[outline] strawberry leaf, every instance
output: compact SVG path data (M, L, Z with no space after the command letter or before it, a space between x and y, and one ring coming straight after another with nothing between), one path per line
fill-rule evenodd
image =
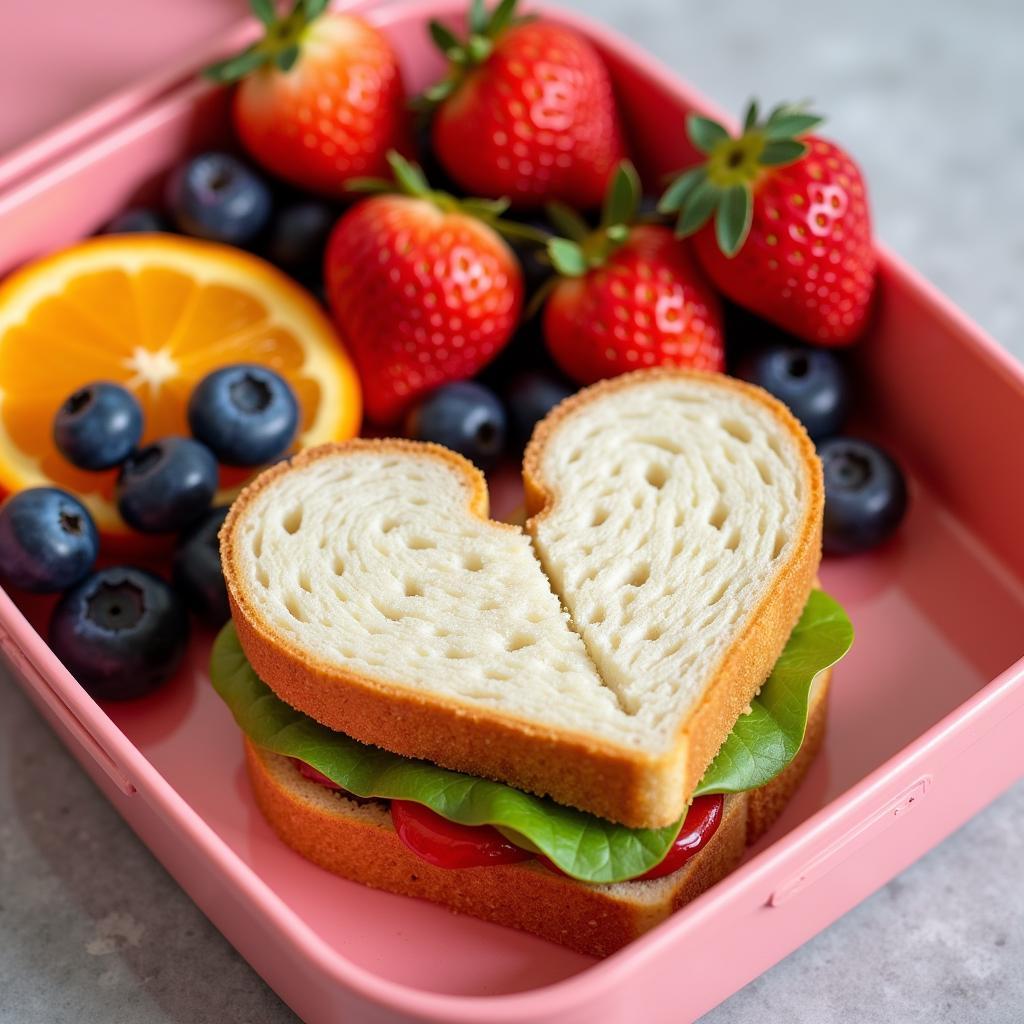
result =
M487 28L487 35L494 39L498 37L513 21L517 0L502 0L491 15L490 22Z
M681 212L677 222L676 233L679 237L689 236L701 228L708 220L718 205L723 191L705 178L695 186Z
M618 166L614 175L606 197L602 218L602 226L606 228L616 225L627 225L633 222L639 205L641 186L639 177L633 164L627 160L623 160Z
M492 200L483 198L469 198L462 201L460 205L463 211L481 219L495 218L499 217L507 211L511 202L506 198Z
M743 128L744 132L748 132L757 125L759 110L757 99L751 99L747 107L744 117Z
M419 96L412 101L413 108L421 113L425 113L430 111L453 93L456 87L456 82L450 78L446 78L441 81L429 87Z
M273 0L250 0L251 8L254 14L265 27L269 27L277 20L277 16Z
M816 114L797 112L783 114L764 126L765 137L771 141L792 139L813 129L822 123L823 118Z
M298 59L300 52L299 45L293 45L277 53L274 59L276 66L283 72L288 72L293 68Z
M706 169L703 165L688 170L677 177L669 186L657 204L657 211L662 214L670 214L677 213L684 205L696 186L706 179Z
M759 162L765 166L781 166L792 163L804 156L808 148L805 143L792 139L783 139L781 140L767 142L759 158Z
M453 59L451 55L453 51L459 50L461 45L459 40L451 30L439 21L433 20L429 22L428 30L432 39L437 46L449 59Z
M703 153L707 154L719 143L729 137L724 127L717 122L699 115L690 114L686 121L687 133L694 146Z
M345 183L345 190L349 192L371 194L385 194L394 192L394 182L380 178L362 177L351 179Z
M548 242L547 252L553 266L561 275L569 277L583 277L589 269L587 259L581 246L575 242L564 238L553 238Z
M734 185L725 192L717 209L715 223L716 240L722 252L728 257L734 256L742 246L749 233L752 219L753 202L750 189L744 185Z
M222 61L216 63L205 69L204 75L213 81L225 84L239 80L257 68L266 63L268 56L254 45L242 53Z
M487 31L489 20L485 0L472 0L470 7L468 16L470 31L476 34L482 34Z
M298 0L296 7L302 9L306 23L308 23L319 17L325 10L328 6L329 0Z
M416 165L408 161L395 150L391 150L387 155L387 159L399 187L407 195L419 197L426 197L430 192L429 184L421 169Z
M552 238L551 234L539 228L519 222L500 219L489 219L485 216L480 218L485 221L504 238L531 243L541 246L546 246ZM461 204L462 209L472 213L474 200L463 200Z
M545 208L548 218L557 231L569 239L579 243L583 243L591 231L588 224L576 210L566 204L557 201L553 201L546 204Z

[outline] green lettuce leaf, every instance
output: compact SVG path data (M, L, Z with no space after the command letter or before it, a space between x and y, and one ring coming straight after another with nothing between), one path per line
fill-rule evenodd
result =
M802 744L807 723L812 682L818 673L834 664L846 654L853 642L853 627L841 606L825 592L816 589L811 595L799 621L772 672L751 705L751 712L740 717L694 792L694 796L745 791L765 784L779 774L792 760Z
M320 724L280 700L257 676L245 657L231 622L218 635L211 654L210 679L242 730L257 745L278 754L301 759L356 796L409 800L425 805L447 819L467 825L492 825L526 848L540 851L569 876L592 883L619 882L643 874L663 859L679 831L681 821L661 829L631 829L488 780L448 770L355 741ZM743 738L734 745L735 729L699 787L699 793L732 792L738 779L755 778L746 788L763 783L783 768L799 747L806 724L808 695L814 675L846 653L853 631L837 603L815 591L773 674L766 683L751 714L739 720ZM752 730L747 723L756 716L759 726Z

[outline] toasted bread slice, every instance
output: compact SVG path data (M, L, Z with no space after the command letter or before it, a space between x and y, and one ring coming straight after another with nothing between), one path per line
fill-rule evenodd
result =
M704 769L770 670L806 602L820 554L821 472L810 443L786 409L758 389L722 378L680 371L633 376L583 391L542 425L527 455L526 478L534 542L559 594L556 598L522 530L488 520L486 483L473 465L443 448L403 441L355 441L312 449L266 472L236 499L222 531L222 560L238 636L255 671L282 699L327 725L364 742L528 790L632 827L658 827L676 821ZM578 420L588 407L618 409L627 394L620 439L623 452L636 456L644 437L662 438L657 454L666 478L657 486L646 468L625 474L619 487L647 525L638 532L620 517L621 534L590 526L608 502L593 486L594 462L587 456L575 457ZM765 518L760 542L709 526L705 476L720 474L733 501L762 461L774 475L758 496L752 530ZM613 616L605 629L594 612L597 592L624 608L629 595L643 624L639 632ZM726 537L707 551L677 544L681 523L697 523ZM600 541L604 552L593 561L600 591L579 573L584 548ZM712 553L718 560L715 588L689 583ZM649 397L661 412L656 428L639 414ZM559 604L559 597L582 624L582 641ZM700 430L694 429L693 407L710 410ZM638 649L635 679L624 675ZM579 546L565 543L571 521ZM629 640L617 659L610 653L623 638ZM565 475L554 488L553 469Z
M805 605L820 562L823 489L821 466L806 432L784 406L759 389L725 376L673 370L634 373L594 385L562 403L537 429L524 458L528 531L555 592L560 595L605 684L614 691L623 710L644 727L645 752L671 765L638 798L645 803L644 818L660 818L657 808L687 797L776 662Z
M650 929L726 875L740 862L747 844L756 841L778 817L806 773L822 741L826 724L829 672L823 672L816 683L805 740L798 758L766 787L726 798L723 820L708 845L679 870L661 879L600 885L582 883L548 871L536 862L454 870L434 867L416 856L396 837L386 803L359 804L302 777L290 761L246 742L247 765L258 806L281 839L302 855L334 873L372 887L436 902L462 913L523 930L594 956L606 956Z

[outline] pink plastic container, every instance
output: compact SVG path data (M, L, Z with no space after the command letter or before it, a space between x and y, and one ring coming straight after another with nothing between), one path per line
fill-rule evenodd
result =
M913 504L903 533L883 551L823 566L824 585L846 606L858 630L855 648L836 674L830 731L824 751L784 817L735 873L646 937L600 963L531 937L337 879L304 861L276 840L253 806L242 766L240 736L205 678L209 637L196 638L186 670L161 693L135 704L98 706L63 668L34 627L45 625L46 602L19 606L0 591L0 644L27 692L111 801L203 910L299 1015L311 1022L656 1022L679 1024L709 1009L870 894L1024 773L1024 538L1019 528L1024 479L1024 371L940 295L888 253L882 252L880 303L870 337L857 349L868 429L896 452L911 474ZM187 150L224 136L224 95L201 82L163 78L112 99L15 164L0 164L0 271L87 233L155 182ZM551 10L595 41L612 69L639 163L648 176L674 169L691 157L682 130L684 112L712 106L634 46L588 21ZM374 5L369 17L393 38L412 90L424 86L440 69L424 38L427 17L461 14L466 0ZM248 24L210 49L228 49L252 33Z

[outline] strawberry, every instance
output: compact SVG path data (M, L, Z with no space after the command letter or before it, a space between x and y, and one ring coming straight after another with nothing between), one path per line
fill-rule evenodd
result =
M576 32L546 21L515 18L516 0L504 0L488 15L483 0L473 0L469 14L470 37L462 42L440 22L431 22L431 35L451 63L446 77L423 95L424 103L436 106L432 132L434 150L446 171L463 189L474 194L509 198L513 206L531 208L552 200L571 202L579 208L597 208L617 163L625 156L625 144L608 72L596 50Z
M551 217L571 238L557 238L548 243L549 259L563 277L552 285L544 312L543 327L548 350L562 369L581 385L640 368L656 366L682 366L721 372L724 364L722 315L718 298L684 244L667 227L651 224L633 225L638 205L639 183L631 164L622 162L610 187L600 228L592 232L568 207L550 206Z
M507 204L482 200L456 200L447 194L431 191L420 170L393 152L390 159L400 194L377 194L351 208L334 227L325 256L326 289L333 317L356 362L362 380L367 415L380 423L394 423L417 396L441 385L473 376L502 349L515 330L522 304L523 285L520 267L511 249L492 226ZM394 189L390 182L364 181L352 185L371 192Z
M406 101L397 59L384 35L358 17L324 11L328 0L296 0L292 12L278 19L273 0L252 0L253 9L266 28L265 36L242 53L207 70L208 76L220 82L239 82L233 97L233 118L237 134L248 151L265 169L294 184L325 195L341 196L350 178L387 173L387 152L393 148L408 150Z
M719 123L692 114L687 121L688 136L707 161L683 173L667 190L659 205L660 212L678 214L677 230L681 236L692 235L696 254L713 283L731 300L801 338L823 346L841 346L855 341L865 328L874 288L876 258L871 242L870 219L864 180L855 162L834 143L808 134L822 119L790 104L777 107L762 122L755 102L750 104L740 136L731 136Z

